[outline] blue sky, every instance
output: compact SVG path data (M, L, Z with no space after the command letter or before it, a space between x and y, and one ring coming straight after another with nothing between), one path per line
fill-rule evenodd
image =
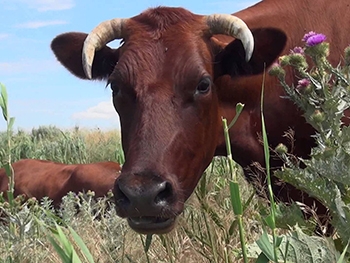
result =
M28 130L43 125L54 125L60 128L71 128L77 125L83 128L97 128L106 129L119 128L119 118L112 105L110 89L105 89L105 83L101 82L80 80L72 75L62 66L57 62L50 48L50 42L57 35L64 32L75 31L88 32L102 21L116 17L130 17L138 14L149 7L162 6L180 6L199 14L224 13L232 13L258 2L257 0L232 0L228 1L202 0L141 0L137 1L113 0L86 1L80 0L0 0L1 21L0 26L0 81L8 88L10 115L15 117L15 129L20 128ZM0 118L0 131L5 130L5 121Z

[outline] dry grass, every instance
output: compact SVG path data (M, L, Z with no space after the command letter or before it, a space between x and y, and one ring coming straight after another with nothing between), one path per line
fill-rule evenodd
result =
M240 248L238 230L231 206L228 185L228 172L222 158L216 160L214 167L209 167L194 193L188 201L184 213L179 217L176 229L169 234L160 236L154 235L148 253L144 251L144 237L130 230L125 221L117 217L114 210L110 210L99 220L94 220L93 209L103 207L105 199L96 204L88 202L82 204L80 213L76 214L75 207L77 200L75 196L67 196L62 209L61 216L64 222L72 227L83 239L93 256L95 262L177 262L239 262ZM123 161L120 144L120 136L117 131L83 130L76 128L71 131L52 131L41 128L39 132L14 134L12 140L17 143L12 147L22 154L25 149L32 149L27 154L41 153L41 159L54 159L52 152L47 151L48 156L44 155L49 144L62 149L69 149L59 158L66 158L65 162L70 163L78 161L76 156L69 154L69 150L76 149L75 155L81 150L80 158L85 162L108 160ZM39 211L22 211L16 214L19 218L17 223L13 225L17 234L11 237L7 234L11 232L8 225L0 225L0 234L3 238L0 247L1 262L7 262L10 257L16 262L62 262L47 239L47 234L34 221L26 222L33 214L48 224L53 223ZM255 196L245 210L244 223L247 244L255 241L261 233L261 229L259 209L261 205ZM241 194L245 203L255 190L240 176ZM34 133L37 138L41 134L40 140L34 140ZM14 155L13 159L20 159L20 155ZM27 230L21 234L23 228ZM80 253L78 246L76 250Z

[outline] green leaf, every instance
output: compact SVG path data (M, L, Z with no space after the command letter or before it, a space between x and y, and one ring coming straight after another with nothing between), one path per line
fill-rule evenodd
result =
M60 242L63 246L67 254L71 255L73 250L73 246L72 245L69 241L66 236L63 232L60 226L56 223L55 224L58 235L57 237Z
M83 254L90 263L94 263L94 259L89 250L82 239L81 238L75 231L72 227L68 226L68 228L70 232L71 233L74 240L77 244Z
M337 262L338 263L343 263L347 262L345 260L345 255L347 252L349 244L349 240L348 242L339 258Z
M256 241L257 244L261 250L269 260L274 261L275 261L274 256L274 248L272 242L271 243L266 232L264 231L260 238Z
M61 258L63 263L71 263L71 259L69 257L66 253L55 240L52 236L48 236L48 238L50 242L53 246L57 253L60 257Z
M74 263L82 263L75 250L74 251L74 247L72 253L71 258L72 258L71 262Z
M230 182L230 187L231 201L235 215L242 215L243 213L243 209L241 200L240 195L240 193L239 184L235 182Z
M261 253L258 257L256 261L256 263L269 263L270 261L268 257L265 257L267 256L263 253Z
M270 227L268 228L275 229L275 220L274 218L271 214L269 215L268 216L264 218L264 221L267 225L268 226Z
M8 128L8 130L12 130L15 119L14 117L11 117L9 121Z
M240 103L237 103L236 108L236 114L234 118L230 123L228 126L228 129L230 129L236 122L244 107L244 104Z
M326 262L336 262L336 259L339 258L339 253L335 248L333 240L315 236L309 236L303 233L301 229L296 226L294 231L289 233L288 235L283 235L279 236L276 242L278 246L277 251L278 262L293 263L303 263ZM263 253L269 260L273 261L273 237L265 232L256 243L247 245L248 251L248 258L254 258L263 257L259 254Z
M8 118L8 116L7 116L8 114L8 109L7 105L8 101L7 98L7 94L6 89L4 85L2 85L1 88L0 105L2 109L2 113L5 120L6 122Z
M148 234L146 237L145 245L144 250L146 253L147 253L149 249L152 242L152 240L153 234Z

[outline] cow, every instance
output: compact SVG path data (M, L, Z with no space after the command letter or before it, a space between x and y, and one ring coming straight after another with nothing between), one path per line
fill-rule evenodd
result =
M302 45L303 34L313 31L325 34L331 46L329 59L332 64L339 63L343 50L350 42L350 37L345 26L350 24L350 8L348 0L339 0L331 3L326 0L264 0L232 15L223 14L199 15L182 8L162 7L151 8L131 18L117 18L102 22L88 34L77 32L62 33L52 40L51 47L58 61L74 75L83 79L105 80L111 89L113 103L121 122L122 145L125 156L125 163L113 189L117 214L127 220L130 227L140 233L167 233L175 227L177 216L182 213L185 201L189 198L203 173L214 156L226 155L222 123L222 117L232 120L236 114L236 103L246 104L237 122L229 131L234 160L244 168L249 168L254 163L259 163L264 167L264 153L261 141L261 127L260 98L264 72L283 54L289 53L292 48ZM277 78L267 74L265 78L264 113L270 147L274 148L280 143L284 144L297 155L306 159L315 143L311 136L315 131L304 119L301 112L290 100L283 98L285 94ZM311 197L274 177L273 191L278 199L285 202L292 200L311 205L316 202L320 214L326 213L326 208ZM250 169L245 169L245 177L250 181L266 177L263 172L253 176ZM113 49L106 45L114 39L122 39L120 47ZM287 82L296 84L297 79L292 71L287 70ZM272 169L280 168L283 162L274 158L271 162ZM291 128L294 132L294 142L283 135Z
M86 164L66 164L54 162L46 160L28 159L22 159L12 164L14 172L14 179L15 183L14 190L14 196L24 195L25 199L33 197L39 200L45 197L51 199L54 207L58 208L64 196L71 192L77 193L91 190L95 192L95 197L103 197L113 188L115 180L119 176L121 169L119 164L111 161ZM0 171L0 192L3 192L5 198L7 196L5 192L8 190L8 179L4 167Z

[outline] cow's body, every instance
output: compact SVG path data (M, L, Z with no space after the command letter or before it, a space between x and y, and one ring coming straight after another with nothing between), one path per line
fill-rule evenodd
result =
M11 164L14 170L15 186L14 196L23 195L28 198L33 197L40 199L46 196L53 200L53 205L58 206L61 202L62 197L71 191L76 193L91 190L95 192L95 197L101 197L106 195L113 187L115 180L119 176L121 168L119 164L114 162L103 162L87 164L63 164L44 160L24 159ZM0 192L4 192L8 190L8 179L4 169L0 169Z
M238 102L245 103L244 110L230 132L234 160L245 168L256 161L264 166L263 147L259 139L261 132L260 99L264 66L268 67L281 55L302 44L301 39L306 32L313 31L325 34L331 46L330 61L334 64L339 63L343 50L350 42L346 26L350 24L350 8L347 0L339 0L333 3L326 0L266 0L254 6L234 14L246 22L254 35L255 49L249 63L245 60L249 55L249 41L237 41L232 36L212 34L202 16L195 15L183 9L162 7L148 10L141 14L126 21L113 21L117 24L111 32L124 39L124 43L119 49L113 50L105 46L111 37L107 37L100 44L94 44L105 33L93 31L83 49L86 33L69 33L58 36L52 41L52 48L60 62L79 78L87 78L91 71L91 54L95 54L92 66L92 79L109 79L113 93L113 103L121 119L123 149L126 157L122 172L114 188L117 212L120 216L128 218L130 226L137 231L145 233L160 233L172 230L176 216L183 211L183 204L191 194L199 179L214 155L226 155L221 119L221 115L230 121L236 114L235 107ZM282 135L291 128L295 131L293 153L306 158L315 142L310 136L314 131L305 121L293 103L281 97L284 93L276 77L266 76L264 102L264 111L270 146L274 147L281 142L290 147L290 142ZM314 200L308 197L304 199L299 191L290 186L275 184L274 191L278 198L287 201L291 198L311 205ZM288 82L297 82L293 72L287 72ZM272 167L280 167L282 163L273 159ZM251 179L252 175L246 170L246 178ZM324 207L320 206L319 213L325 213ZM111 26L103 26L106 31ZM88 42L96 46L96 50Z

